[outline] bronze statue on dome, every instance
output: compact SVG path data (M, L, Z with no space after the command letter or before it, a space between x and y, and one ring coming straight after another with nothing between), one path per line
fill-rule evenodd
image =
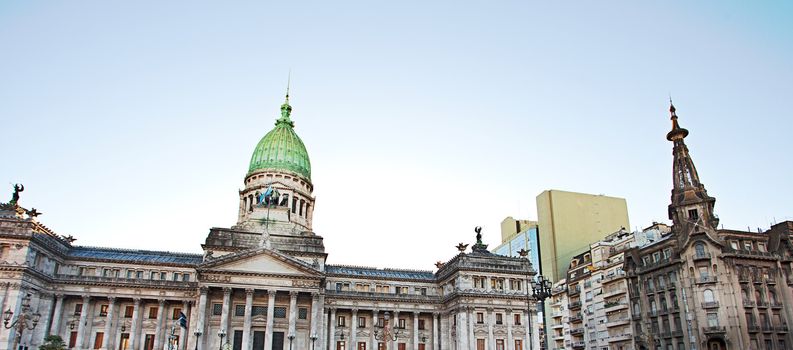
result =
M14 193L13 193L11 201L8 203L14 205L18 203L19 197L20 199L19 193L24 191L24 185L20 184L15 184L14 187Z

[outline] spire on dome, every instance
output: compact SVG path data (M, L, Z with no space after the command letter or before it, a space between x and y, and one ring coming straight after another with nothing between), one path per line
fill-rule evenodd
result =
M286 89L285 102L281 106L281 118L277 119L276 125L282 122L294 126L294 124L291 120L290 117L292 109L291 105L289 103L289 94L291 79L291 70L288 77L287 87Z

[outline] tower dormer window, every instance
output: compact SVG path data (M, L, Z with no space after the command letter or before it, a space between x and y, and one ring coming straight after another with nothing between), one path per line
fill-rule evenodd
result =
M699 219L698 210L696 209L692 209L688 210L688 215L691 220L697 220Z

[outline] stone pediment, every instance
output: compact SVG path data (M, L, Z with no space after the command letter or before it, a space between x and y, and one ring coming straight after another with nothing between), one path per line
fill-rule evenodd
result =
M238 274L269 275L304 277L320 277L323 273L309 264L279 252L262 247L242 251L235 253L225 255L202 263L198 268L198 272L204 272Z

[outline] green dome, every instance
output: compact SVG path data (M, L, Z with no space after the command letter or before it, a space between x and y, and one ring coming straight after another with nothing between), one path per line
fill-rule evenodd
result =
M287 100L281 107L281 117L275 122L275 127L262 138L257 145L253 153L250 163L249 170L249 174L261 169L276 170L284 170L294 172L303 176L310 180L311 168L307 151L302 141L294 131L294 124L290 118L292 108L289 104L287 94Z

